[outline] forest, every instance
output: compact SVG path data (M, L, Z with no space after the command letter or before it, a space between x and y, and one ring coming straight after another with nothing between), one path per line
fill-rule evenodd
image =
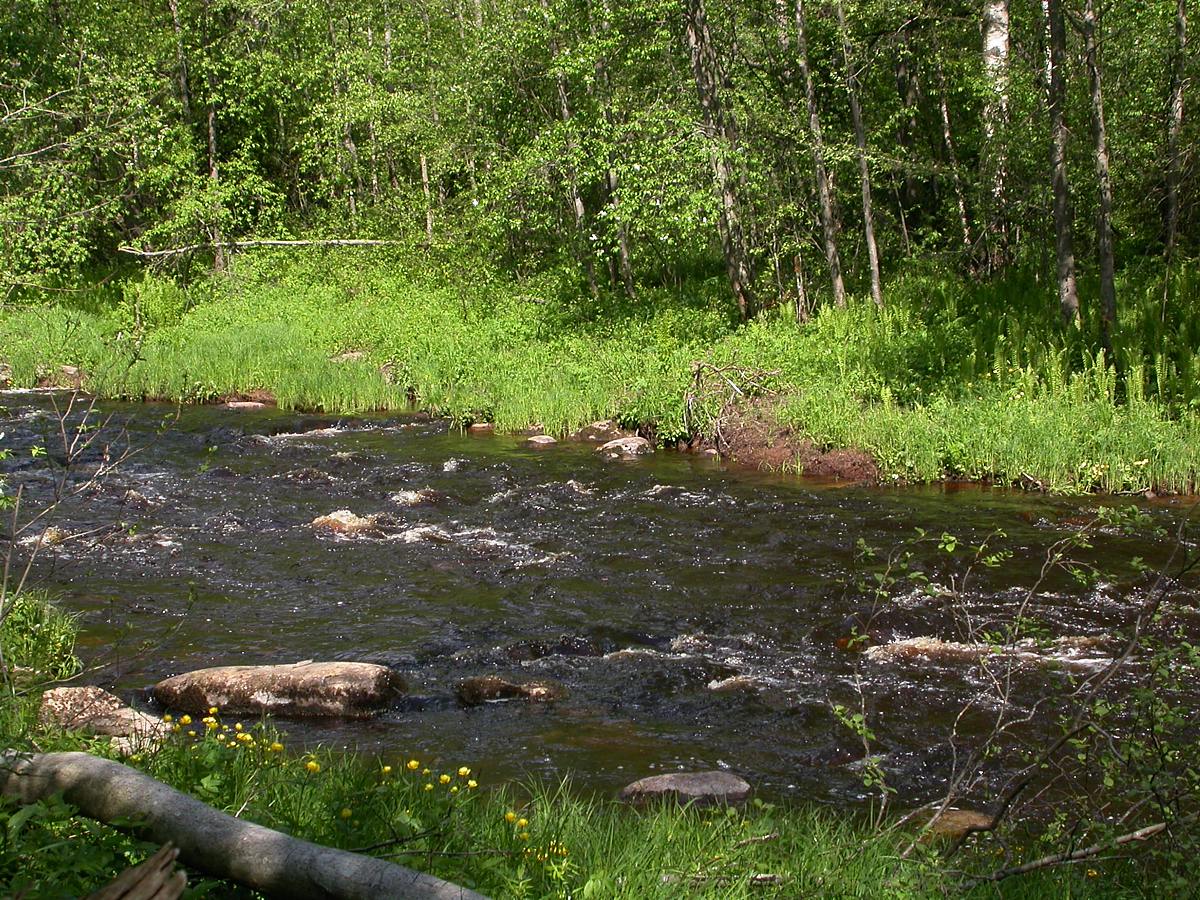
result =
M1191 896L1200 810L1194 501L1200 464L1200 170L1193 4L1185 0L143 0L9 0L0 14L0 887L29 898L75 896L151 874L162 897L181 895L186 864L195 896L379 896L384 883L428 897L932 897ZM316 716L212 695L162 693L171 682L245 664L262 676L303 680L325 665L379 681L369 703ZM76 690L100 705L105 731L70 709Z

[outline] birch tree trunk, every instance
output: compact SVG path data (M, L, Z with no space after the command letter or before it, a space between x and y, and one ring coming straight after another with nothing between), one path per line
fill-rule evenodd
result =
M1165 224L1165 256L1168 268L1173 260L1178 235L1180 186L1182 178L1181 140L1184 122L1185 76L1188 46L1187 27L1187 0L1177 0L1175 31L1175 48L1173 56L1171 85L1168 103L1167 158L1167 190Z
M1112 345L1112 333L1116 320L1114 241L1112 225L1113 196L1102 85L1102 72L1099 57L1097 34L1098 25L1095 0L1085 0L1083 19L1083 32L1090 93L1098 199L1097 247L1100 281L1102 340L1104 347L1111 357Z
M719 230L728 277L742 319L746 320L752 315L755 305L752 268L743 228L738 179L733 168L732 156L737 146L737 133L732 113L725 110L721 95L724 77L714 49L708 24L704 0L688 0L686 34L698 96L711 146L710 153L715 183L720 199Z
M988 86L988 97L983 111L984 165L990 183L986 226L988 237L988 265L992 270L1002 267L1008 260L1008 232L1005 200L1008 162L1004 138L1009 117L1010 99L1010 17L1009 0L984 0L982 18L983 52L983 67Z
M937 71L939 94L939 107L943 131L943 139L951 169L951 176L960 223L964 251L969 257L973 244L965 197L957 155L953 138L944 72L940 59L937 63Z
M1066 83L1064 69L1066 62L1066 31L1062 0L1044 0L1049 40L1049 107L1052 135L1051 157L1057 281L1060 311L1064 324L1079 324L1080 314L1072 236L1073 216L1067 167L1067 151L1069 136L1066 120Z
M838 231L831 178L826 166L825 153L815 87L808 61L806 19L803 0L794 0L794 13L797 35L796 45L797 61L804 82L819 200L820 214L824 240L824 247L831 278L834 302L837 307L846 307L846 295L837 245Z
M852 66L849 34L845 19L843 2L837 0L836 9L841 40L846 83L853 127L855 134L857 160L860 172L865 239L868 253L872 299L879 308L883 303L879 254L875 235L872 191L870 173L866 150L866 137L859 97L858 80Z

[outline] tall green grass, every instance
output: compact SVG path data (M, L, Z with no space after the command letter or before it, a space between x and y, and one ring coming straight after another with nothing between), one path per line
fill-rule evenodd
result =
M823 447L855 446L874 454L886 474L908 480L962 477L1041 485L1056 490L1188 490L1196 472L1196 409L1200 404L1200 282L1193 267L1175 272L1165 307L1161 279L1132 269L1122 277L1122 322L1110 355L1097 351L1097 323L1067 329L1058 321L1049 286L1022 272L1000 282L970 283L948 273L916 269L893 279L882 311L865 302L821 311L809 325L797 326L781 308L743 327L707 281L678 292L648 292L634 301L572 297L550 283L440 283L340 254L283 256L242 256L231 273L186 289L150 276L85 306L12 309L0 316L0 350L19 385L31 385L66 363L86 371L88 388L106 396L200 402L255 390L271 391L281 406L342 412L402 407L411 395L423 406L461 421L488 420L513 431L537 424L561 434L601 417L645 427L667 442L709 426L722 405L718 396L699 406L710 418L685 422L685 402L696 361L757 371L777 396L780 422ZM336 362L338 353L364 352L363 360Z

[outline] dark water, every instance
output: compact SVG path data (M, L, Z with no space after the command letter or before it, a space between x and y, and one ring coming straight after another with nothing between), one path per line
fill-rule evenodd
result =
M841 802L861 798L861 742L835 721L829 704L859 705L857 682L873 717L881 763L904 799L922 799L942 785L950 761L945 736L967 699L980 707L961 727L987 720L986 683L970 664L885 662L844 650L845 637L869 618L875 643L918 636L960 639L963 615L905 586L894 587L882 603L854 584L858 540L888 549L922 528L975 542L1000 529L1011 561L976 575L965 597L968 611L980 624L1009 618L1041 567L1046 550L1100 502L985 490L853 488L723 469L711 461L665 453L634 462L603 461L587 444L532 451L518 437L471 437L419 416L347 420L278 412L172 408L106 404L107 425L78 459L72 484L127 447L139 449L93 490L62 505L53 522L75 537L39 556L32 575L83 615L85 656L105 666L91 679L133 697L163 676L209 665L327 659L385 662L405 673L411 695L370 722L282 723L295 740L471 765L489 780L522 774L576 772L582 782L606 789L661 769L730 767L769 793ZM2 426L9 486L24 485L28 504L45 503L64 455L51 396L9 393ZM1127 623L1143 589L1133 580L1085 588L1055 575L1034 596L1028 612L1053 637L1108 636ZM468 709L454 699L454 684L463 676L492 673L517 679L550 678L569 688L569 700L549 706L503 703ZM314 517L340 509L383 514L381 537L322 536L308 526ZM1166 558L1166 543L1105 534L1080 559L1106 564L1137 554L1153 564ZM913 562L941 585L959 570L928 546ZM1030 696L1059 684L1070 672L1037 665L1024 674ZM393 495L427 488L436 501L408 507ZM1149 511L1164 523L1179 518L1182 508L1161 505ZM49 447L48 457L30 459L33 443ZM1104 644L1082 655L1104 658Z

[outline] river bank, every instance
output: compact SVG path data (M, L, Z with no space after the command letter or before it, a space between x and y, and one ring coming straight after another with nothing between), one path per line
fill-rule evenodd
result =
M1102 358L1081 361L1069 344L1022 342L1013 323L968 325L965 288L938 303L912 300L932 286L916 277L895 287L892 306L825 310L805 327L769 313L742 327L701 288L638 305L562 300L550 284L431 285L421 275L360 264L348 256L284 258L265 255L240 259L233 271L187 288L152 277L99 291L85 303L7 310L0 319L0 356L10 365L12 385L76 384L103 398L204 402L232 398L271 400L282 408L342 413L421 407L463 425L485 421L503 432L537 428L562 437L598 419L610 419L663 445L713 446L744 461L784 470L844 474L825 459L829 451L851 451L850 474L897 482L978 481L1058 492L1188 493L1200 463L1200 430L1195 415L1170 405L1171 385L1138 369L1121 378Z

